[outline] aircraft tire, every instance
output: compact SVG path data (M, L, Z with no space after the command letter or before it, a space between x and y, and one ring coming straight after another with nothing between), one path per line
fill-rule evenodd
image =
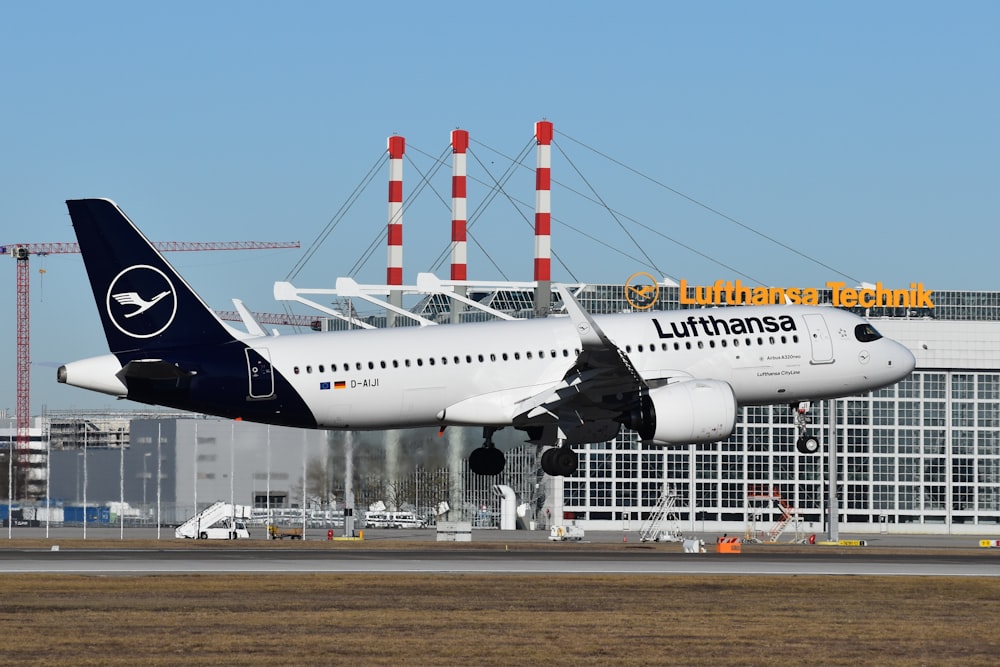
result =
M572 476L577 470L579 463L579 458L577 452L568 447L560 447L551 451L557 452L552 458L557 475L565 477Z
M796 443L796 447L800 454L816 454L820 449L820 444L817 438L810 436L803 436L798 439Z
M553 458L556 449L552 448L548 448L542 454L540 464L544 473L551 476L557 476L554 465Z
M480 447L473 450L470 454L468 460L470 470L477 475L486 475L486 453L486 447Z
M506 462L506 458L502 451L494 447L487 447L483 446L475 449L469 454L469 466L471 471L475 474L483 476L494 476L499 474L503 471Z
M198 538L199 539L207 539L207 532L202 531L202 532L199 533Z
M495 447L491 447L487 449L488 453L489 469L490 470L489 475L498 475L503 471L506 462L506 458L503 452Z

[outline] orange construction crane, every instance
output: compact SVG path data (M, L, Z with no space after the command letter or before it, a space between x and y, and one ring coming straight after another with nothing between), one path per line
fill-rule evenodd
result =
M30 438L29 428L30 422L30 304L29 259L30 255L77 254L81 251L77 243L15 243L11 244L0 244L0 254L8 254L16 261L16 300L15 317L17 330L16 337L17 358L16 367L16 403L15 410L16 432L16 462L27 461ZM256 250L267 249L300 248L300 242L272 242L236 241L232 242L161 242L153 244L162 251Z

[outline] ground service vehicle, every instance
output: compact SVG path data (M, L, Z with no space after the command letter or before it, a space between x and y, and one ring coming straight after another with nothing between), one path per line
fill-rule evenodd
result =
M281 527L273 524L268 526L268 533L271 539L283 539L287 537L293 540L297 539L301 540L303 537L303 529L300 527L290 528L292 527Z

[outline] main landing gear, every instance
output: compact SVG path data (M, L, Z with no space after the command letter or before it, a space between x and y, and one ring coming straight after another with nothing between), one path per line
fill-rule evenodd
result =
M469 467L474 474L486 476L494 476L500 474L505 466L505 456L503 452L496 448L492 440L492 436L498 429L494 427L484 427L483 431L484 443L481 447L474 449L469 456Z
M795 413L795 424L798 430L798 438L796 442L796 447L799 453L806 454L814 454L818 452L820 448L819 440L814 436L808 433L807 429L809 421L806 415L810 407L810 402L805 401L790 406Z
M543 472L551 476L560 476L567 477L573 475L577 470L579 463L579 458L577 453L567 445L563 444L556 447L545 450L541 457L541 465Z

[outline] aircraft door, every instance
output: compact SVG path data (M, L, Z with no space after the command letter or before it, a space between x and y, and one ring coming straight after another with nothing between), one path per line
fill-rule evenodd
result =
M271 399L274 395L274 378L267 348L253 349L249 347L245 349L248 366L249 388L248 400Z
M825 319L822 314L805 314L803 317L806 323L810 340L812 357L811 363L816 364L825 364L834 362L834 358L833 345Z

